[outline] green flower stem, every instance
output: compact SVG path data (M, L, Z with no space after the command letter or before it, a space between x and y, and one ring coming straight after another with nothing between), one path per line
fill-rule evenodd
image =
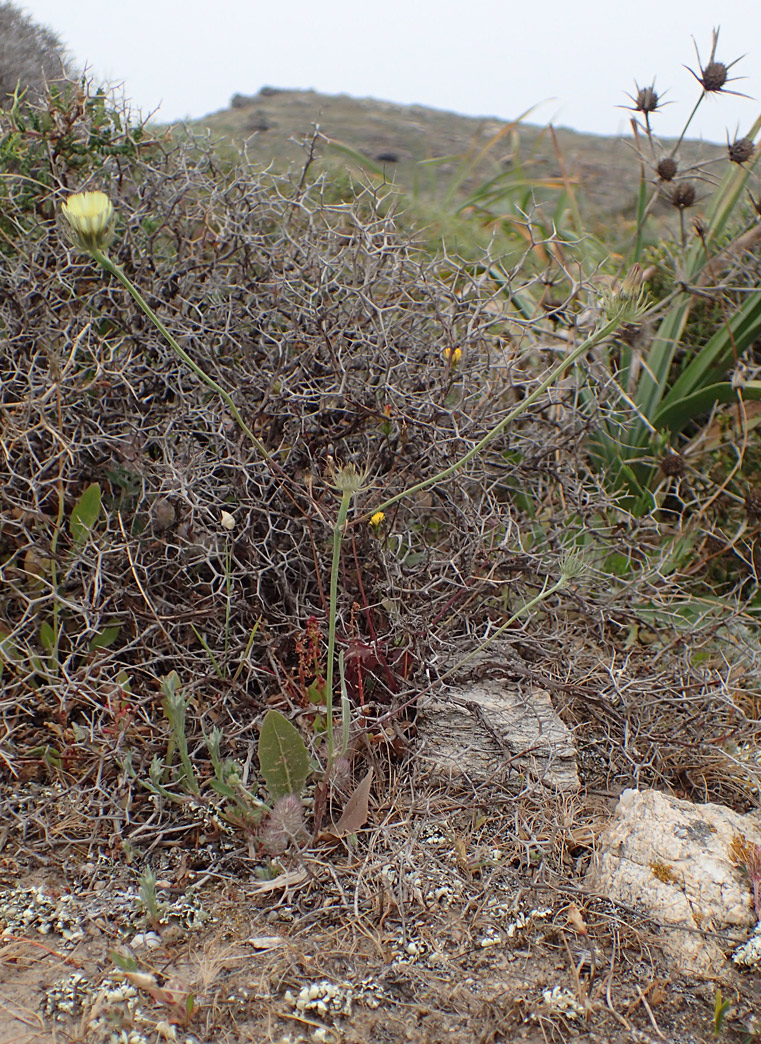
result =
M510 423L523 413L583 355L615 331L625 319L625 309L622 310L570 352L533 391L512 410L473 447L458 460L437 474L406 489L374 507L368 514L384 511L403 498L421 491L446 479L459 470L477 455L492 441L503 432Z
M700 95L694 107L682 129L680 136L678 140L672 149L670 155L675 156L683 141L686 133L702 102L706 95L705 89L703 90Z
M326 697L328 758L328 771L332 765L334 753L333 712L333 683L336 628L338 583L342 537L349 509L354 491L343 490L337 518L333 530L333 550L331 570L329 601L329 623L325 689Z
M128 292L175 352L198 377L224 401L241 430L246 434L260 454L270 463L274 459L261 441L244 421L229 393L204 371L179 344L158 316L151 308L142 295L119 266L100 250L94 248L89 251L94 260L117 279Z

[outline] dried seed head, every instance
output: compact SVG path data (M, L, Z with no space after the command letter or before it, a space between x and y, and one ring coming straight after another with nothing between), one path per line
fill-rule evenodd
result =
M619 292L619 297L625 300L636 300L641 294L644 282L644 272L640 264L635 262L631 267L624 279Z
M698 61L699 73L688 67L688 71L695 77L706 93L719 93L724 91L727 83L729 70L740 60L739 58L728 64L716 61L715 57L718 41L719 29L714 29L712 35L712 45L709 59L706 65L702 65L699 52L696 43L695 48ZM731 91L728 93L739 93Z
M290 794L282 797L277 800L260 833L260 840L264 848L271 854L280 854L284 852L292 841L304 840L307 836L302 803L298 795Z
M341 493L353 496L369 487L367 470L358 470L352 462L339 467L331 458L328 463L328 479L333 487Z
M659 96L652 85L647 87L639 88L636 97L634 107L636 111L640 111L644 113L650 113L657 110L659 102Z
M588 569L588 563L582 551L577 548L566 550L560 561L560 578L564 583L582 576Z
M682 454L670 451L661 458L659 463L661 472L666 476L671 477L680 477L686 472L686 463Z
M657 164L656 171L659 177L662 181L669 182L676 176L678 169L678 165L676 161L673 157L668 156L661 159Z
M345 791L348 787L351 781L351 765L349 759L344 756L340 756L335 759L331 768L330 777L330 781L334 787L341 791Z
M689 182L683 182L675 187L671 196L671 202L674 207L682 210L694 205L696 198L696 192L694 186Z
M747 492L745 498L745 508L748 519L752 521L757 521L761 519L761 489L750 487Z
M744 163L752 158L754 151L754 146L752 141L747 138L740 138L728 144L728 155L731 162L738 164Z
M702 76L698 78L706 92L717 92L721 90L727 82L728 72L727 66L721 62L712 61L702 70Z

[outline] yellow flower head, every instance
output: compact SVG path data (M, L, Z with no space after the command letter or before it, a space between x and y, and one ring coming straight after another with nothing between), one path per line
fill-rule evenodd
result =
M109 244L113 235L114 213L113 205L105 193L97 191L72 194L62 205L62 213L68 224L75 242L83 250L87 252L105 249Z
M444 349L443 356L452 365L456 365L462 358L462 349L458 347L452 349L448 347Z
M381 526L385 518L384 512L378 511L372 515L369 521L370 526L377 529Z

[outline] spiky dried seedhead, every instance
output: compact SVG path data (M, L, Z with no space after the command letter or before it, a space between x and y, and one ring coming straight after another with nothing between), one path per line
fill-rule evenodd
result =
M668 156L662 158L658 163L656 169L659 178L663 181L668 182L672 181L678 171L678 165L676 161L673 157Z
M727 82L728 74L728 67L722 62L711 61L705 68L701 70L702 76L698 78L706 92L717 92L721 90Z
M697 46L695 46L699 69L699 73L688 67L688 71L696 78L706 93L719 93L724 91L727 83L729 71L740 59L727 64L715 60L715 55L718 39L719 29L714 29L712 35L712 46L709 60L704 68L702 64Z
M692 206L696 200L696 191L693 184L689 182L683 182L675 187L671 196L671 204L678 209L683 210Z
M660 470L665 476L678 478L685 474L686 468L686 463L682 454L672 451L668 451L659 461Z
M746 137L735 139L735 141L728 144L728 155L731 162L738 164L743 164L752 158L754 151L754 146L752 141Z
M652 85L647 87L639 88L635 100L635 110L646 113L650 113L657 110L659 102L659 96Z

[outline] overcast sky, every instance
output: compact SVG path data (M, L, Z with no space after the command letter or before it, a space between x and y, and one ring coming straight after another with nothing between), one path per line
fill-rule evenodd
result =
M722 142L728 131L747 130L761 105L761 5L744 0L475 0L384 0L372 3L355 0L15 0L28 14L57 32L79 64L87 63L96 78L123 84L126 96L145 114L161 106L157 117L166 121L203 115L227 107L233 93L254 94L263 85L306 88L510 119L536 105L530 121L607 134L626 132L628 117L617 105L626 104L625 92L652 82L673 102L657 118L657 130L664 135L677 134L699 91L684 64L697 68L693 34L704 65L709 61L712 27L720 21L721 31L716 59L727 63L749 52L730 74L746 77L730 85L753 99L708 97L694 126L695 135Z

